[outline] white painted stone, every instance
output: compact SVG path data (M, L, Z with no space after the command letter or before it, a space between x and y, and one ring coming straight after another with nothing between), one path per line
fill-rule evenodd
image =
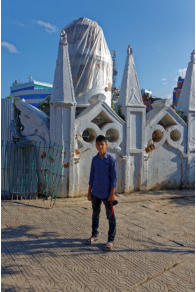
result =
M176 109L176 111L183 111L184 113L184 115L188 116L188 112L190 111L194 111L195 109L195 51L193 51L191 55L191 59L188 65L185 78L180 96Z
M74 135L75 131L74 127L75 115L75 107L76 105L75 96L72 79L71 70L69 59L68 46L66 32L62 30L59 44L58 55L55 72L54 78L53 89L51 97L50 108L50 139L52 143L56 143L63 146L62 161L61 160L62 176L58 196L65 197L72 192L72 186L74 182L73 178L74 174L72 169L73 167L72 162L72 158L74 151Z
M188 167L187 174L188 186L191 187L195 187L195 111L189 111L188 116L188 129L187 148L188 158L187 165L187 169Z
M188 167L186 168L187 172L187 187L191 188L195 188L195 153L190 153L188 157L188 161L187 163Z
M76 104L75 97L74 89L73 86L71 70L69 58L68 48L67 37L65 30L62 30L60 38L58 53L58 57L56 62L56 66L53 85L52 93L51 98L51 103L58 102L63 102L67 104Z
M153 109L157 109L161 108L165 106L171 106L172 105L171 100L167 99L160 99L162 100L157 100L152 103L152 107Z
M152 144L155 148L145 153L146 177L145 181L146 183L145 189L171 188L186 187L187 177L185 164L187 160L187 147L186 143L187 139L187 125L181 117L171 107L166 106L156 108L147 113L146 135L145 146L147 150Z
M153 132L157 130L161 132L162 134L162 138L154 143L155 147L157 148L162 145L167 140L168 143L175 148L178 148L182 153L186 153L186 148L187 130L187 126L183 119L170 107L160 107L162 108L152 110L147 113L146 135L146 139L145 144L147 147L149 140L153 139L152 138ZM175 138L173 139L178 139L175 141L173 141L171 137L171 132L175 130L176 128L176 133L180 132L179 133L180 137L179 139ZM174 133L173 137L174 136L175 136L175 131Z
M127 53L127 57L122 81L121 85L119 101L118 102L122 107L132 105L142 105L143 107L143 102L138 80L136 71L132 52L132 48L128 45Z
M20 100L16 100L15 103L16 108L20 111L20 116L19 114L20 121L24 128L20 132L21 135L26 139L37 142L41 142L45 143L49 142L49 119L47 115L43 112L37 108L24 101Z
M187 152L188 156L187 161L187 182L188 186L190 186L194 187L195 181L195 51L193 51L191 55L191 59L188 65L185 78L183 85L182 90L176 110L177 111L183 111L184 116L186 116L188 120L187 122L188 124L188 133L186 143L187 141Z
M189 112L188 119L188 149L189 153L194 152L195 152L195 112Z
M121 180L122 161L121 156L121 145L123 141L123 135L125 122L103 101L98 101L94 104L93 104L87 108L77 117L75 121L76 132L75 147L76 145L75 155L78 159L75 164L75 173L77 173L77 183L75 183L75 195L81 195L87 193L91 162L92 157L97 153L95 140L98 135L103 135L107 137L107 134L110 129L113 129L118 134L113 142L108 141L108 151L117 161L117 170L118 174L117 186L117 190L122 191ZM83 133L85 129L90 129L92 136L92 140L88 142L84 141L83 137ZM104 125L99 126L99 121ZM95 118L100 116L100 120ZM97 122L98 124L94 123Z
M180 151L171 147L164 143L158 148L149 153L148 162L148 176L146 189L163 188L178 188L181 184L181 179L183 175L182 170L182 159L180 153Z
M131 48L129 45L127 52L127 57L123 77L121 87L119 100L119 104L125 117L126 122L126 126L125 139L123 139L124 145L124 150L127 157L125 162L124 191L128 192L141 189L143 184L143 158L144 150L143 152L145 138L144 135L145 124L146 114L146 108L143 102L140 89L136 71Z

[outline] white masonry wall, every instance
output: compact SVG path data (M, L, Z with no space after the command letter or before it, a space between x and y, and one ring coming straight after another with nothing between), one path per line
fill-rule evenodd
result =
M151 189L172 189L182 187L186 187L187 175L186 176L187 153L186 145L187 137L187 125L176 113L172 108L166 106L160 105L160 108L153 108L147 115L146 133L144 169L145 175L145 184L144 188L148 190Z
M190 187L194 187L195 185L195 112L193 111L189 111L188 118L188 135L187 144L188 152L187 171L187 186Z
M143 162L144 148L145 136L144 132L145 128L145 117L146 111L145 106L135 105L137 106L131 106L127 107L126 112L126 139L122 139L126 145L126 156L127 158L125 163L126 167L125 174L125 180L124 191L127 192L141 190L143 181Z
M95 104L88 108L77 117L75 123L75 146L74 153L74 167L73 171L75 175L75 183L74 187L75 189L72 195L79 196L86 194L88 189L90 169L92 159L97 153L95 140L98 135L103 135L107 137L109 136L110 141L108 143L108 153L112 155L116 159L117 165L117 171L118 175L117 184L117 191L122 191L122 182L121 175L123 174L123 170L122 163L123 165L122 149L122 145L125 122L104 102L99 101ZM88 130L89 136L88 141L84 141L84 136L85 130ZM99 125L99 120L102 119L102 125Z

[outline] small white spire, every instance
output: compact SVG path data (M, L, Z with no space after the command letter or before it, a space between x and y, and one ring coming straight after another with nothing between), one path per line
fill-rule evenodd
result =
M127 51L127 57L124 72L122 81L121 85L119 101L118 103L122 106L139 105L143 105L143 102L138 80L134 62L132 51L132 48L129 44Z
M54 77L53 88L51 98L51 102L62 102L72 104L76 104L72 76L70 63L69 58L68 46L67 37L65 30L62 30L60 34L60 39L59 43L58 56L56 64L55 74Z
M194 111L195 109L195 51L193 50L191 54L191 59L188 65L187 72L186 70L186 75L184 80L182 90L179 99L176 109L176 111L183 111L186 116L187 116L189 111Z

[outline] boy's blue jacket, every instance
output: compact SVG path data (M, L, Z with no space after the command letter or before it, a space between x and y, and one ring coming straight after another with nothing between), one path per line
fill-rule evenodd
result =
M105 199L109 197L111 187L116 187L116 181L117 177L116 172L116 161L111 155L107 153L101 158L98 153L97 155L93 157L91 165L91 169L90 173L89 184L92 185L92 192L93 196L95 196L101 199Z

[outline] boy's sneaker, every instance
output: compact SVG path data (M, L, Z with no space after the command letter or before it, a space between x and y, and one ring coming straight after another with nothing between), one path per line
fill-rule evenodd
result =
M92 243L97 241L98 239L98 237L92 236L88 239L87 239L85 243L88 245L91 245Z
M103 250L105 251L109 251L113 249L113 242L107 242Z

